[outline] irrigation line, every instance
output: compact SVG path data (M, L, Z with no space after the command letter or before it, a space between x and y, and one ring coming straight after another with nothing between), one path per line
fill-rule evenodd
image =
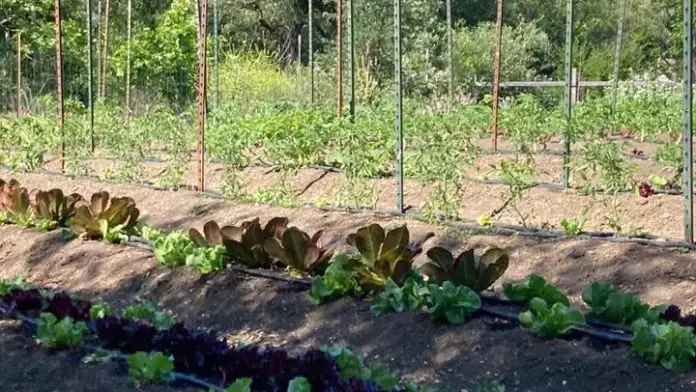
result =
M458 221L444 218L439 218L436 223L449 227L484 234L521 236L559 240L599 240L618 243L629 243L666 248L670 248L696 250L696 244L689 244L685 242L648 234L644 238L632 237L620 237L614 232L588 232L575 236L569 236L558 230L544 230L512 225L496 224L489 226L480 226L473 220L462 219ZM339 212L352 214L359 213L365 213L377 216L399 218L409 218L414 220L433 224L432 220L420 213L407 212L401 213L394 211L378 209L364 208L342 207L329 205L321 206L308 202L306 203L298 203L294 208L300 207L316 209L329 212ZM104 180L94 176L76 175L72 176L49 170L41 170L36 173L78 180L86 180L117 185L128 185L152 190L161 191L165 189L155 187L151 182L131 183L123 183L111 180ZM218 200L231 201L215 191L207 190L203 192L196 192L201 196ZM6 165L0 165L4 170L10 170Z
M198 387L208 388L218 392L225 392L225 389L209 382L187 374L176 372L171 373L175 379L187 382ZM118 359L123 362L126 362L128 356L119 351L105 349L97 345L84 342L79 346L95 352L102 352L107 353L110 358ZM5 316L19 320L35 327L39 326L39 322L37 319L31 318L20 313L11 311L0 305L0 314L4 314Z

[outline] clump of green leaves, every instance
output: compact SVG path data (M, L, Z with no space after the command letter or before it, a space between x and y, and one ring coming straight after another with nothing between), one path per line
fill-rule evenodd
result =
M669 370L676 372L686 372L692 368L692 361L696 355L696 338L691 327L683 327L673 321L666 324L650 323L644 319L639 319L631 325L632 339L632 348L640 357L653 364L659 364Z
M545 300L539 298L535 298L530 301L530 309L519 314L518 319L522 325L532 329L535 333L541 337L549 338L568 334L573 328L585 325L585 318L581 311L572 308L560 302L556 302L550 308Z
M451 282L447 281L440 287L434 284L429 286L429 292L431 296L428 310L431 320L436 321L446 321L452 324L461 324L468 320L473 312L477 311L481 306L481 301L479 296L472 290L464 286L457 286Z
M348 261L355 256L349 253L343 253L336 256L331 262L322 276L315 277L312 281L312 285L309 292L310 300L315 305L332 301L346 295L358 295L362 293L362 289L359 284L357 278L357 273L347 270Z
M18 289L26 289L26 279L22 276L16 276L9 279L0 279L0 297L4 296L8 294L13 290Z
M177 232L173 232L164 236L158 237L154 242L154 251L156 258L160 264L171 268L185 265L188 256L194 253L196 247L194 243L185 233Z
M73 348L79 345L89 334L89 329L84 321L75 322L71 317L66 317L59 321L56 316L50 313L41 313L39 323L37 330L37 337L40 343L49 347L62 349L67 348Z
M96 303L91 306L89 314L90 320L94 320L103 318L109 315L111 310L109 305L104 302L99 302L101 303Z
M379 386L381 390L388 391L396 388L398 380L384 365L378 363L371 367L367 367L364 362L364 358L358 355L345 346L322 349L335 360L340 373L341 378L345 380L353 378L366 381L368 380L373 382Z
M136 320L149 321L158 329L163 330L169 328L175 324L175 315L169 311L159 311L153 303L148 301L144 301L125 308L123 312L123 317L129 319Z
M568 236L576 236L582 233L584 226L586 222L586 214L588 209L586 207L579 216L572 218L565 218L561 221L561 225L565 234Z
M424 283L413 278L407 278L402 286L398 285L389 277L385 289L376 295L372 301L371 311L377 315L383 315L392 312L402 312L411 310L415 310L422 307L424 297L429 295L428 287Z
M208 274L217 271L222 270L224 266L224 260L226 253L224 246L217 246L206 248L194 247L186 257L185 264L201 274Z
M539 298L550 304L561 303L566 306L569 306L569 301L567 297L556 288L546 282L544 278L535 274L531 274L526 280L519 284L503 283L503 292L506 298L516 303L527 304L534 298Z
M173 357L167 356L160 352L156 352L149 354L142 352L138 352L127 356L128 372L129 380L134 383L138 384L151 383L166 383L174 380L173 370L174 371Z
M657 322L667 307L663 305L652 307L641 302L637 295L633 294L625 294L618 292L613 284L602 282L596 282L582 292L583 301L591 308L590 316L607 322L619 324L629 324L639 319L643 318L650 323Z

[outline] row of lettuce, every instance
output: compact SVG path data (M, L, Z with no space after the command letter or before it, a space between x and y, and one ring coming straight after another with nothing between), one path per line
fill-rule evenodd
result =
M175 372L198 376L226 386L228 391L239 392L254 390L300 392L323 391L359 391L369 392L392 391L425 392L423 388L413 384L401 386L396 378L384 365L377 363L367 367L363 358L344 346L309 350L294 356L279 348L228 344L224 338L213 332L189 329L171 313L158 310L151 302L140 302L127 307L117 316L105 302L95 303L75 298L64 292L55 293L28 287L22 277L0 280L0 304L7 313L17 312L23 315L38 318L36 333L37 341L43 346L53 349L72 349L84 343L94 343L105 349L118 351L127 355L128 374L131 381L138 384L171 382L175 379Z
M202 232L192 228L188 233L176 232L166 233L137 222L139 212L131 198L110 198L107 192L94 193L89 201L78 195L63 196L62 191L56 189L46 192L25 190L15 181L0 183L0 211L7 222L43 228L68 227L78 236L119 243L134 234L151 241L157 260L170 268L188 266L203 274L219 271L233 264L255 269L285 270L294 276L311 278L310 300L317 305L346 296L369 298L374 314L426 309L433 321L455 324L463 324L482 307L481 292L490 289L509 267L509 257L504 250L494 247L479 252L472 248L456 256L443 247L432 247L427 253L427 262L416 268L415 260L434 233L427 233L413 240L406 225L388 230L377 224L368 225L347 236L343 244L339 237L326 237L322 230L311 235L296 227L291 227L287 218L275 217L262 226L258 218L235 225L222 226L214 221L206 222ZM632 332L632 347L640 357L674 371L685 371L691 368L696 357L696 315L682 315L678 306L651 306L642 303L636 295L622 293L609 283L597 282L582 292L582 297L590 310L588 315L571 306L567 296L539 276L533 275L521 283L504 283L502 293L508 300L525 308L518 317L520 323L542 337L548 338L567 335L586 324L588 319L623 325Z

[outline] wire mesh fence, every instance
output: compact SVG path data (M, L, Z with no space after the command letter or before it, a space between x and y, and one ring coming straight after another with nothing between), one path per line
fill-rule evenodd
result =
M512 222L534 227L562 226L569 234L599 228L634 237L656 230L692 242L691 122L691 33L680 40L680 29L691 32L690 3L678 14L671 3L652 7L647 3L554 1L541 12L533 1L507 0L477 8L457 0L351 0L298 2L218 0L143 1L139 0L40 1L35 4L13 1L0 19L0 64L3 164L19 171L45 168L127 182L152 182L163 188L193 187L216 189L232 199L289 205L299 200L370 208L417 209L433 220L444 218L476 220L481 225ZM644 212L638 195L665 194L659 220ZM315 193L307 190L315 183L302 180L308 167L337 176ZM684 211L684 228L673 225L676 209ZM56 120L62 90L64 125ZM259 176L273 177L273 185L258 181ZM274 169L259 172L258 165ZM673 23L683 17L683 27Z

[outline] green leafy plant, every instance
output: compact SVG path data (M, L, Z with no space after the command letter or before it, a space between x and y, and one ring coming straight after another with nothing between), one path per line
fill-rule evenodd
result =
M89 334L89 329L84 321L75 322L71 317L66 317L59 321L56 316L50 313L41 313L39 323L37 329L37 338L40 343L49 347L62 349L69 348L73 348L79 345Z
M415 310L423 306L423 297L430 295L428 287L424 283L411 278L406 279L402 286L397 285L391 278L388 278L386 286L384 290L375 295L372 301L371 311L375 314L380 316L392 312L402 312L411 310Z
M352 378L362 380L370 380L377 384L381 390L388 391L395 389L399 380L383 365L378 363L370 368L365 365L364 358L358 355L345 346L339 346L331 348L323 348L323 350L335 360L340 373L341 378L345 380Z
M65 197L62 190L58 189L52 189L48 191L38 191L35 195L35 204L34 208L38 218L55 222L59 227L67 227L69 220L76 214L76 204L84 199L77 192Z
M686 372L692 368L692 362L696 354L696 338L691 327L683 327L673 321L665 324L650 323L644 319L639 319L631 325L632 339L632 348L640 357L653 364L659 364L669 370L676 372Z
M264 245L267 240L274 238L281 238L288 228L288 218L277 217L272 219L262 228L258 218L251 221L243 222L239 227L235 226L222 227L223 243L230 257L235 261L252 268L266 268L271 266L273 260L270 254L266 250Z
M15 289L26 289L26 279L22 276L16 276L9 279L0 279L0 297L4 296L8 294Z
M186 256L185 264L201 274L207 274L222 270L224 267L224 260L227 252L223 246L213 246L215 247L204 248L194 247L191 252L191 253Z
M528 304L534 298L540 298L550 304L561 303L566 306L570 306L568 298L553 286L547 283L544 278L533 273L523 282L519 284L503 283L503 294L511 301L523 304Z
M348 253L342 253L333 258L323 275L314 278L309 292L310 300L315 305L332 301L345 295L360 295L362 291L357 279L357 273L347 270L347 266L350 260L354 256Z
M549 338L568 334L573 328L585 325L585 317L579 310L571 308L560 302L554 303L550 308L546 301L540 298L534 298L529 303L530 309L519 314L518 319L522 325L531 329L541 337Z
M235 380L235 382L228 386L225 390L227 392L251 392L251 387L253 380L250 378L242 378Z
M569 236L577 236L582 232L585 221L585 218L564 218L561 222L561 226L562 226L565 234Z
M173 232L163 236L158 237L154 242L154 251L156 258L160 264L171 268L185 265L187 257L193 253L196 247L193 241L186 234L179 232Z
M280 238L274 237L266 239L264 243L264 248L268 253L282 264L296 272L300 271L306 273L319 273L327 267L333 254L333 247L337 241L336 237L332 238L327 241L321 241L323 230L317 232L311 237L306 233L295 227L291 227L285 230Z
M357 271L362 286L370 290L381 290L385 288L389 277L397 284L402 284L406 276L411 270L415 256L421 252L423 243L433 236L433 233L427 233L421 238L414 242L409 242L410 236L407 226L402 226L385 233L384 229L378 224L373 224L360 229L354 234L348 235L347 242L355 248L361 255L360 259L350 265L351 270Z
M116 197L109 199L109 192L103 191L92 195L90 204L85 201L81 201L76 204L76 211L72 221L72 230L81 237L92 239L106 238L105 234L111 239L120 239L126 233L135 227L140 213L136 207L134 199L127 197Z
M433 247L426 253L430 261L421 267L421 271L436 282L441 285L447 280L457 285L462 285L479 292L487 289L504 274L509 265L509 256L504 250L496 247L487 249L483 254L477 257L473 248L463 252L455 259L451 252L441 247Z
M607 322L621 324L630 324L639 319L643 318L650 323L657 322L667 307L663 305L652 307L641 302L637 295L631 294L625 294L618 292L613 284L602 282L596 282L582 292L583 301L591 308L590 316Z
M128 372L128 376L130 381L137 384L152 383L166 383L174 380L174 368L173 357L167 356L160 352L155 352L148 354L142 351L127 356Z
M90 320L94 320L103 318L109 315L111 310L109 305L104 302L99 302L101 303L96 303L91 306L89 314Z
M472 313L478 310L481 306L481 301L479 296L472 290L465 286L457 286L451 282L447 281L440 287L434 284L429 286L429 292L431 296L430 303L428 310L430 317L433 321L446 321L451 324L462 324L469 319Z
M137 320L148 321L159 330L167 329L175 324L175 315L169 311L158 311L154 303L148 301L144 301L127 307L123 311L123 317L128 319Z

